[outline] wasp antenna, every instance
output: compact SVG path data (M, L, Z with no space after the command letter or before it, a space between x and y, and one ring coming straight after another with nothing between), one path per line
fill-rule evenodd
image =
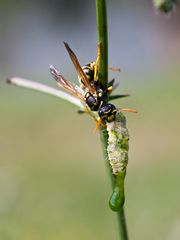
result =
M135 109L127 108L120 108L118 109L117 110L117 111L122 112L128 112L137 113L139 112Z

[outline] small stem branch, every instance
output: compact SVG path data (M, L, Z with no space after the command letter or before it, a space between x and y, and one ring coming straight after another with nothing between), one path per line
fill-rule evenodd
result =
M100 46L100 55L98 69L98 79L100 80L102 87L103 85L103 89L107 89L108 79L108 42L107 23L106 4L106 0L96 0L96 8L97 22L98 38L98 42ZM108 158L107 150L108 140L108 135L106 129L105 129L100 128L100 133L103 150L105 162L106 165L111 179L112 186L114 187L114 178L112 174L112 171L109 165ZM124 212L123 208L118 212L118 216L119 228L121 240L128 240L128 237L126 224Z
M15 77L7 79L7 83L17 86L33 90L37 91L54 96L60 98L69 102L81 108L83 108L83 104L77 99L75 97L71 96L68 94L64 92L48 86L40 83L29 80L24 79Z

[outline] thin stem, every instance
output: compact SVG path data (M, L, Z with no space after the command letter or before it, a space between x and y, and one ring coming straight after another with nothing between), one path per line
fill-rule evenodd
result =
M122 208L118 214L118 220L119 228L120 236L122 240L128 240L128 234L126 222L124 208Z
M108 81L108 43L107 24L106 5L106 1L104 0L96 0L96 6L97 22L98 38L98 42L100 45L100 56L99 60L98 71L99 71L98 76L102 85L104 89L106 89ZM107 148L108 142L108 135L106 130L101 128L100 131L101 140L103 149L105 163L107 167L111 181L113 187L114 185L114 178L111 171L108 160ZM116 214L118 214L118 218L120 235L120 239L123 240L128 240L128 236L127 231L126 222L123 208Z
M106 1L104 0L96 0L96 10L97 20L98 38L98 42L100 49L99 64L98 69L99 73L98 74L98 78L101 83L103 87L103 89L105 89L107 88L108 78L108 38L107 25L106 6Z

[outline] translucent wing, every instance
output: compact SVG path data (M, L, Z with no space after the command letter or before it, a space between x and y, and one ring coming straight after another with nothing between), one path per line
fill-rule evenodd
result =
M71 49L67 43L65 41L64 44L66 48L73 63L78 73L78 74L82 79L84 84L90 91L90 92L94 93L96 92L95 88L91 85L83 70L82 69L80 64L75 54Z
M65 90L71 95L72 95L77 98L84 102L85 102L85 100L83 94L83 90L77 86L72 84L72 83L64 78L55 67L51 65L50 67L50 71L53 77L56 81L60 87L61 87Z

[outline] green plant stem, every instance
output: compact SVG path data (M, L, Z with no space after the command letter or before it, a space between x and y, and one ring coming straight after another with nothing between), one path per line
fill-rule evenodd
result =
M112 171L109 165L107 150L108 139L108 135L106 129L102 128L100 130L100 135L102 144L104 160L105 160L105 164L107 168L111 181L112 185L113 188L114 186L114 178L112 174ZM118 220L118 226L120 235L120 239L123 240L128 240L128 235L126 222L125 215L123 207L117 214Z
M108 42L107 23L106 4L106 0L96 0L96 6L97 24L98 38L98 42L100 45L100 55L98 67L98 79L100 79L101 84L103 87L103 89L106 89L108 82ZM106 165L111 179L112 186L114 186L114 178L112 174L112 171L109 164L107 151L108 139L108 135L106 129L102 128L100 128L100 134L103 150L105 162ZM123 240L127 240L128 238L126 223L124 212L123 208L117 213L118 217L118 219L119 225L118 223L120 234L120 239Z
M128 240L128 235L126 222L124 208L123 208L119 211L118 216L118 220L119 228L120 236L122 240Z
M96 0L96 12L97 20L98 38L98 42L100 49L100 55L98 69L98 79L100 82L104 90L105 89L107 88L108 78L108 40L107 25L106 6L106 1L104 0Z

